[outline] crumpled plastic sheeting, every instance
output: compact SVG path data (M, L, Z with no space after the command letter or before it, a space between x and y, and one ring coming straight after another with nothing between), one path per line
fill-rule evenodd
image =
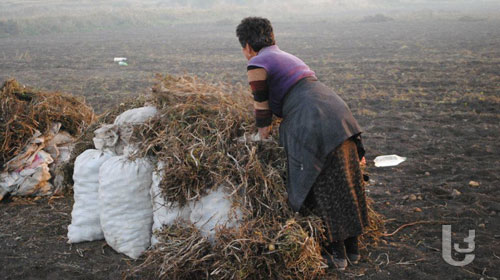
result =
M69 160L70 154L73 147L73 137L66 132L60 131L61 123L54 123L51 129L46 135L42 136L40 132L36 130L31 141L25 148L23 152L5 164L4 171L0 173L0 201L8 193L15 195L48 195L54 193L54 187L49 181L52 177L50 170L57 166Z
M93 139L94 147L98 150L116 155L118 154L116 150L116 145L119 139L118 131L119 131L117 126L110 124L104 124L98 129L94 131L95 136Z
M49 194L53 186L48 182L51 177L49 170L49 166L53 161L52 157L47 153L42 150L36 152L33 156L27 159L24 167L11 172L4 172L0 174L0 186L3 190L3 194L0 197L1 200L5 194L10 193L13 195L45 195Z

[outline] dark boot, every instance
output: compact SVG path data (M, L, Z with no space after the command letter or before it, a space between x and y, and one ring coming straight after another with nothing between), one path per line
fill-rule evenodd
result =
M340 241L339 242L335 242L328 246L327 250L327 254L322 255L324 256L324 257L327 261L328 266L331 267L335 268L341 271L345 270L347 266L347 258L345 249L344 242Z
M356 235L355 237L351 237L347 238L344 242L346 251L346 254L349 260L352 264L356 264L359 262L360 258L359 248L358 243L358 238Z

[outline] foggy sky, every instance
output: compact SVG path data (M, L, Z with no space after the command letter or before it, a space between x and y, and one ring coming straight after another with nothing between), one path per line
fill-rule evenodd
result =
M200 16L192 13L205 11L205 17L210 18L212 12L212 18L236 19L246 15L257 15L278 18L295 18L303 15L313 19L317 16L321 19L331 15L351 17L350 13L361 16L380 12L398 16L410 11L453 12L471 13L480 12L485 12L489 14L500 15L500 0L305 0L171 0L0 0L0 20L27 18L69 16L91 15L101 13L120 13L139 14L143 12L159 14L163 13L180 11L177 18L182 18L191 12L191 16Z

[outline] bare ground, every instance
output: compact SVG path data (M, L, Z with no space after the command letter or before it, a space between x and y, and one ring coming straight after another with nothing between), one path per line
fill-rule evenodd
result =
M385 216L388 235L374 248L364 249L362 263L336 275L341 279L500 279L500 147L499 143L500 103L500 22L463 22L437 21L415 23L395 22L375 24L351 23L275 24L278 41L281 48L298 55L314 69L320 79L333 88L347 101L365 131L364 137L368 161L381 154L398 154L409 159L397 167L381 168L369 167L371 184L368 189L377 210ZM129 30L118 34L109 32L75 35L68 34L34 37L5 38L0 40L0 78L16 77L22 82L41 88L65 91L84 96L99 112L118 103L122 97L148 90L154 72L181 73L185 71L213 79L244 83L244 61L234 34L234 26L192 26L186 25L164 30ZM0 278L9 279L122 279L131 267L138 264L115 252L102 241L68 245L66 236L73 201L71 195L51 199L43 198L38 200L9 198L0 203L2 222L0 226ZM476 231L475 260L465 267L452 266L443 261L441 236L443 224L452 224L453 242L461 242L471 229ZM114 56L128 56L131 64L127 67L119 67L110 62ZM479 187L468 186L471 180L479 182ZM151 275L139 275L142 279L155 278ZM464 254L453 257L460 261ZM397 228L408 225L391 235Z

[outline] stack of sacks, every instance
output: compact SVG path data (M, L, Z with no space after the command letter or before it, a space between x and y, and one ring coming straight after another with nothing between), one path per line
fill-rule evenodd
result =
M214 241L216 228L222 226L236 228L242 215L240 210L234 210L228 193L221 187L196 201L192 201L181 207L177 202L166 201L161 192L160 183L163 176L162 171L164 165L160 162L155 173L150 159L144 158L129 160L129 156L135 152L137 145L130 141L134 126L145 122L157 113L155 107L143 107L129 110L118 116L113 124L105 124L95 131L94 144L96 148L86 151L76 158L73 178L74 182L75 202L72 213L72 222L68 229L68 243L98 240L104 238L113 249L130 257L136 259L152 244L158 243L157 235L151 233L159 233L162 227L170 225L177 221L184 223L193 223L208 240Z
M107 243L115 250L132 258L138 258L150 245L152 221L152 206L150 192L153 168L148 158L140 158L132 161L128 159L129 154L123 152L132 150L128 147L128 138L123 139L120 133L123 129L130 130L129 125L140 124L156 114L156 109L152 107L144 107L127 111L118 116L113 125L104 125L95 132L94 144L96 148L84 152L76 159L73 178L74 182L75 202L72 213L72 222L68 229L68 238L70 243L97 240L105 238Z

